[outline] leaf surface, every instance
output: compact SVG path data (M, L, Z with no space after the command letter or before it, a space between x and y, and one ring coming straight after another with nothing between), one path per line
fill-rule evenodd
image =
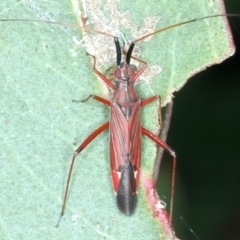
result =
M0 231L3 239L76 239L91 239L169 239L150 209L144 187L140 186L137 209L134 215L130 217L123 216L117 209L111 183L109 165L108 131L100 135L78 156L73 172L65 214L59 228L55 227L60 213L69 165L74 150L92 131L108 120L109 113L107 108L92 100L85 103L73 103L72 100L84 99L90 94L111 97L102 83L98 81L92 69L91 58L86 53L86 48L76 45L76 39L81 40L82 34L79 29L69 28L49 24L18 22L0 22L0 79L1 95L0 104L1 108L0 121L2 127L0 131L2 148L0 156L1 172L1 204ZM136 45L142 53L140 58L147 62L150 67L155 66L163 70L154 76L146 74L136 88L142 100L157 93L161 95L163 104L167 102L174 91L180 89L188 78L207 66L221 61L233 53L233 45L229 39L227 26L221 17L202 21L175 28L154 36L147 42L140 42ZM208 0L195 3L191 1L156 1L149 3L139 0L133 1L110 2L111 9L106 10L107 3L96 1L95 10L87 14L92 25L96 19L103 23L102 17L94 14L100 9L108 20L111 27L125 17L131 20L131 27L134 23L136 28L132 30L125 25L116 25L126 40L133 40L139 37L146 18L152 16L160 18L156 24L155 29L198 17L207 16L221 12L221 6L210 5ZM79 7L76 1L46 2L21 1L17 3L11 0L0 3L1 18L45 19L75 24L79 23ZM142 167L144 174L151 178L156 154L156 145L143 136L142 151ZM151 104L142 110L142 124L157 134L157 119L156 104ZM99 65L101 71L115 63L110 60ZM112 43L106 43L105 47L114 53L115 49L112 39ZM96 51L97 59L104 57ZM120 16L110 14L120 12ZM102 24L104 29L106 29L106 24Z

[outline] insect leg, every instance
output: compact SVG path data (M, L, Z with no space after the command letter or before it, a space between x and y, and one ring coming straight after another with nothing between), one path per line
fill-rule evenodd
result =
M148 130L143 127L141 127L141 132L152 140L157 144L166 150L173 158L172 178L171 191L170 209L170 222L172 222L173 202L174 192L175 181L176 165L176 155L174 151L163 141L157 136L152 133Z
M74 163L77 155L87 146L90 142L102 132L109 127L109 122L107 122L105 123L89 135L75 151L72 158L71 164L69 170L68 176L67 183L65 191L63 203L61 213L60 218L63 216L66 204L67 195L69 187L70 180ZM59 221L58 222L59 224Z
M110 101L108 101L108 100L98 96L94 95L90 94L92 95L90 95L85 99L79 101L77 100L73 100L73 102L85 102L89 100L89 98L93 98L95 100L104 104L108 106L110 106Z
M94 61L93 70L107 85L113 89L114 89L114 85L109 79L96 69L96 57L94 56L92 56Z
M157 108L158 114L158 120L160 128L162 127L162 121L161 106L161 97L159 95L155 95L153 96L148 98L141 101L140 106L142 107L152 102L153 101L157 100L158 102L158 110Z
M143 73L147 66L147 63L144 61L135 57L131 56L132 59L133 57L133 59L142 63L143 63L143 66L137 71L133 77L132 81L136 81L139 76Z

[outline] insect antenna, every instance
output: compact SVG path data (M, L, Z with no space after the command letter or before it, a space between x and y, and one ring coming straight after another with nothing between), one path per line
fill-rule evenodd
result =
M32 22L43 23L57 25L64 26L68 27L81 29L86 31L89 32L93 32L98 33L102 35L108 36L114 38L114 35L103 32L97 29L89 28L90 27L80 26L75 24L59 22L49 21L42 20L30 19L0 19L0 22Z
M135 44L135 41L133 41L129 47L129 48L126 54L126 62L128 66L130 63L132 52L134 48Z
M221 17L240 17L240 14L217 14L215 15L207 16L199 18L197 18L182 22L165 27L157 30L151 33L145 35L139 38L134 40L135 43L143 40L151 36L164 31L179 26L191 23L198 21L199 21L210 18Z
M118 68L120 66L121 62L121 57L122 55L119 41L118 37L114 37L115 44L116 48L117 64Z

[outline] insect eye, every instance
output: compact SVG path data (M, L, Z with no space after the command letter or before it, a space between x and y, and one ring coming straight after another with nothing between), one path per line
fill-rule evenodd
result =
M119 79L121 78L121 73L120 69L117 68L114 72L114 76Z
M130 77L134 75L134 70L131 68L129 68L128 71L128 76L130 76Z

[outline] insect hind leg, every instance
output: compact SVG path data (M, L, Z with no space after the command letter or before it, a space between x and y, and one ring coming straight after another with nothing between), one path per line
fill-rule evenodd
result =
M148 137L165 150L173 157L172 177L171 192L170 209L170 221L172 224L172 218L173 206L173 202L174 192L175 184L176 166L176 162L177 160L175 151L171 149L168 145L157 136L146 129L142 127L141 128L141 132Z
M67 195L69 187L71 177L74 163L77 156L91 141L106 129L109 127L109 122L106 122L89 135L75 151L72 158L71 164L69 170L66 187L65 189L64 198L62 206L62 208L61 212L60 217L56 226L56 228L59 224L61 218L64 214L65 207L66 205Z

